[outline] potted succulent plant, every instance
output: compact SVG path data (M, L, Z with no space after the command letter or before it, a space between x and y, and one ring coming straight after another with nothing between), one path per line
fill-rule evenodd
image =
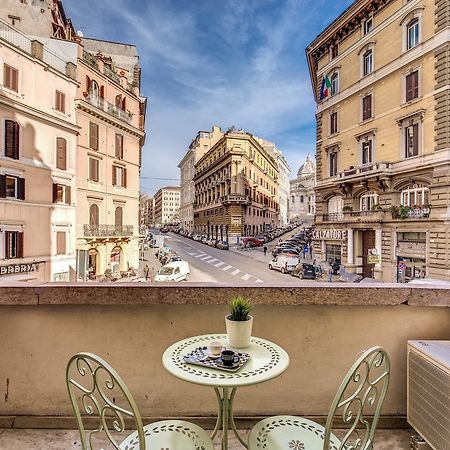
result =
M226 329L230 346L237 348L244 348L249 346L252 332L253 317L249 314L252 307L251 302L244 297L238 296L231 300L228 305L229 309L229 313L226 317Z

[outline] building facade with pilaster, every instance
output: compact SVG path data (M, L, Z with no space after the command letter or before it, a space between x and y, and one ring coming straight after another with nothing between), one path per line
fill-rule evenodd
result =
M406 282L416 278L450 279L450 44L449 40L450 12L447 0L357 0L310 44L306 50L314 93L317 104L317 137L316 150L317 164L315 254L323 260L338 260L350 271L388 282Z

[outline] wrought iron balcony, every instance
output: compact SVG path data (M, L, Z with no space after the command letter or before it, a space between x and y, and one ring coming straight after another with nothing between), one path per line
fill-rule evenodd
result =
M127 112L107 101L91 93L86 97L86 101L97 108L115 117L124 122L129 123L131 122L132 116Z
M368 175L377 174L385 172L388 172L391 167L391 163L379 162L381 163L376 163L365 165L358 167L354 167L352 166L346 170L342 172L337 174L338 179L344 179L352 177L364 176Z
M133 225L94 225L86 224L83 226L84 236L87 237L125 237L133 235Z
M250 203L250 199L247 195L239 194L229 194L224 196L220 198L222 205L233 204L239 204L246 205Z
M323 215L323 221L340 221L344 220L344 213L340 212L341 213L328 213Z

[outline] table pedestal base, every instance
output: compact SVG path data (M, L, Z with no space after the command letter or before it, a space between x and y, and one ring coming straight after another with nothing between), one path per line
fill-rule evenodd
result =
M231 389L226 387L221 390L218 388L214 388L218 403L218 418L214 429L211 435L211 439L213 439L221 428L223 432L221 450L228 450L228 430L231 429L236 437L245 448L249 448L247 444L240 435L235 425L233 413L233 405L234 399L237 389L233 388Z

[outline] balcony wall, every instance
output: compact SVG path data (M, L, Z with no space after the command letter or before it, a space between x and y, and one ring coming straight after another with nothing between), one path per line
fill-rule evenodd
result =
M311 416L325 416L332 398L343 376L360 350L375 345L386 346L392 361L392 379L382 414L388 418L403 418L406 414L406 345L408 339L450 339L450 290L442 288L422 288L402 286L362 287L323 283L311 284L287 284L267 287L232 287L218 284L213 287L199 284L152 286L101 284L1 287L0 292L0 380L2 392L0 399L0 426L30 427L74 425L63 418L71 415L64 379L66 362L74 352L87 351L97 353L109 361L120 373L134 395L145 418L197 416L210 417L216 412L215 397L211 389L186 383L175 378L164 370L161 363L162 352L172 343L185 337L207 333L224 332L225 303L235 294L248 295L254 302L254 335L274 341L284 347L291 356L291 364L286 373L274 380L257 386L243 388L238 391L235 404L237 416L250 418L280 413L290 413Z

